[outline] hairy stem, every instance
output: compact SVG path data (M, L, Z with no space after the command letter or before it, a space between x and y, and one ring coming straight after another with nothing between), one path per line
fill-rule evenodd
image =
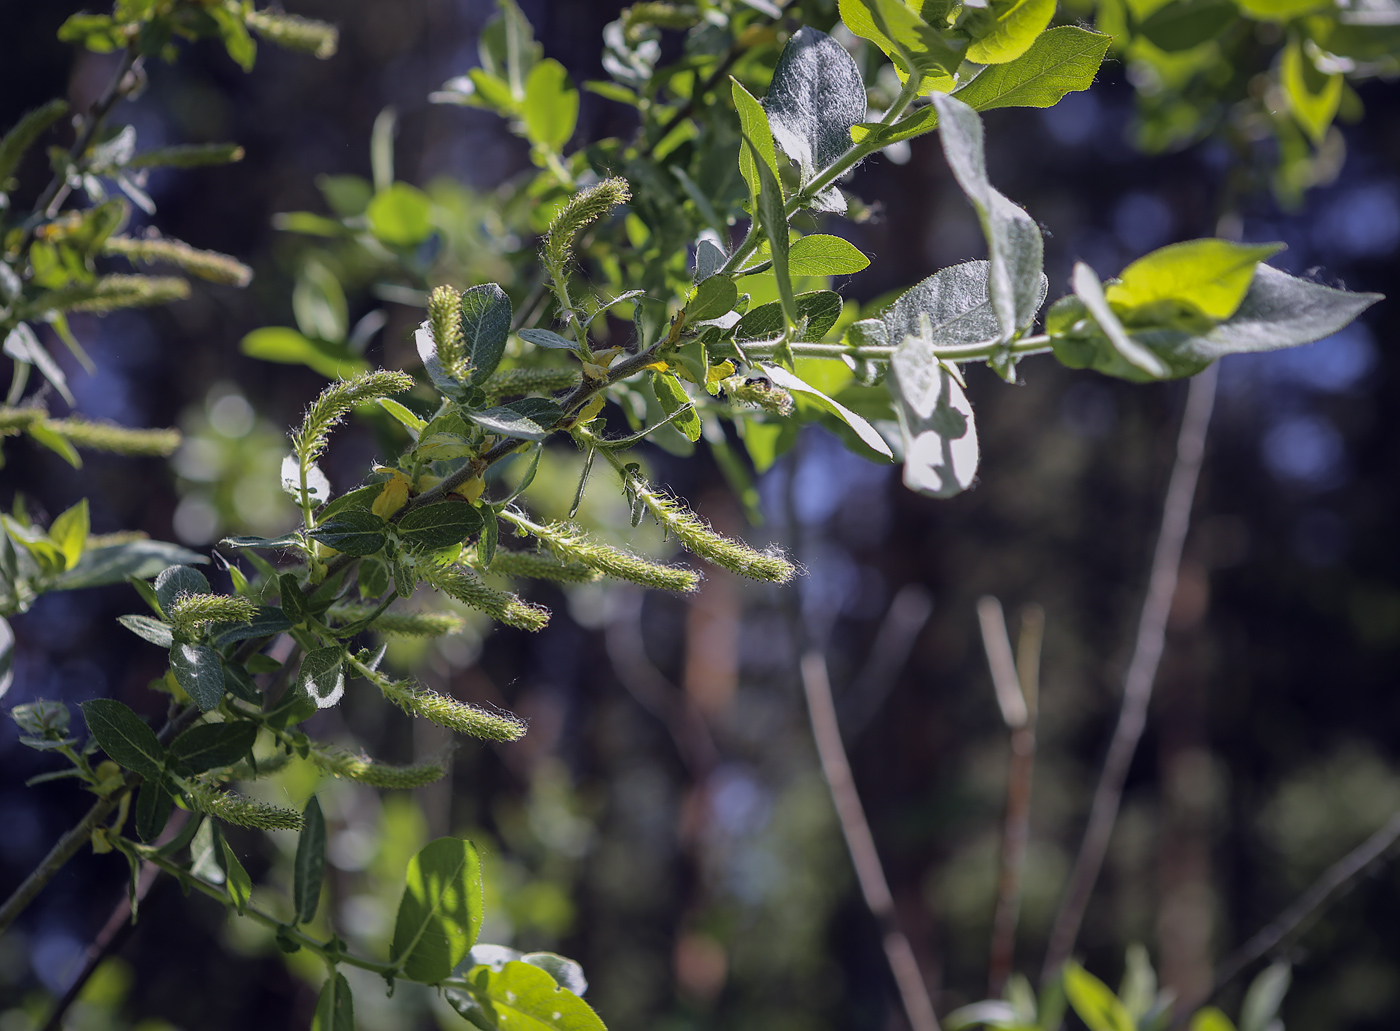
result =
M1177 443L1177 452L1163 508L1163 516L1132 658L1127 672L1119 717L1100 775L1084 835L1062 904L1054 922L1041 979L1047 982L1070 956L1105 856L1118 813L1129 768L1145 726L1147 711L1165 642L1166 626L1176 589L1181 557L1187 533L1216 389L1218 367L1213 365L1192 379Z

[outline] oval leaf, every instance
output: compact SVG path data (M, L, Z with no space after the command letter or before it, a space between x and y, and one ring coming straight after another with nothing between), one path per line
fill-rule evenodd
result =
M352 992L344 975L336 972L328 977L320 992L310 1031L355 1031Z
M148 779L159 779L164 768L165 751L159 742L154 731L127 706L113 699L94 699L80 704L90 732L101 749L117 764Z
M959 382L933 355L933 341L928 335L907 336L893 355L886 383L895 402L904 448L903 481L911 490L930 496L947 499L970 487L975 476L980 453L972 410Z
M298 688L320 708L326 708L335 705L343 695L345 686L343 663L344 652L341 648L334 646L310 650L303 659L298 678Z
M792 35L778 60L764 104L775 141L802 168L804 180L812 178L813 174L841 157L850 147L850 128L865 118L867 106L866 89L859 68L845 48L825 33L806 25Z
M187 774L193 774L216 768L230 766L244 758L251 750L257 737L257 725L246 721L194 726L176 737L169 747L170 759Z
M314 795L308 800L303 813L303 827L298 840L294 866L294 903L297 920L302 923L307 923L314 919L319 904L325 864L326 832L324 817L318 800Z
M462 543L482 526L482 518L476 508L465 502L446 501L414 509L403 516L396 527L400 540L410 548L417 551L437 551Z
M463 292L461 299L461 323L467 355L472 371L470 379L473 384L480 383L495 371L504 353L513 316L512 302L499 285L491 283L472 287Z
M483 902L479 855L470 841L442 837L424 847L409 863L405 891L398 910L391 950L392 961L407 979L431 984L446 978L468 953L480 930ZM553 987L554 981L540 971Z
M792 243L789 254L789 272L795 276L826 276L851 274L861 271L870 264L869 258L851 243L837 236L822 234L812 234Z
M387 523L373 512L360 509L348 509L321 523L306 535L343 554L360 557L375 554L382 550L387 542Z
M170 667L180 686L204 713L216 708L224 695L224 676L222 663L217 652L211 648L201 645L178 643L169 652Z
M1112 36L1073 26L1060 26L1043 33L1025 54L1012 62L988 67L954 94L958 99L979 111L1011 106L1045 108L1052 107L1069 92L1086 90L1092 84L1112 40Z
M470 990L451 989L446 992L449 1003L462 1015L478 1027L529 1029L529 1031L604 1031L604 1024L594 1011L574 993L563 987L545 970L529 962L509 961L498 969L491 965L476 966L466 976Z

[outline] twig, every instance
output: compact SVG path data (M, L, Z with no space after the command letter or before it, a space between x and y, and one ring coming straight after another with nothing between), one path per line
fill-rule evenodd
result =
M825 657L813 649L802 656L801 675L819 760L835 805L842 832L850 852L864 900L882 929L883 945L912 1031L941 1031L911 944L898 925L894 903L854 781L836 717Z
M1286 937L1331 900L1336 893L1347 887L1373 863L1380 859L1400 838L1400 812L1396 812L1388 823L1328 869L1307 891L1225 960L1216 974L1210 991L1194 1005L1180 1008L1173 1028L1178 1027L1197 1009L1215 996L1235 978L1278 946Z
M933 609L933 603L928 591L916 584L907 584L896 593L882 621L863 667L843 694L838 711L845 738L851 741L866 728L893 687Z
M1164 649L1166 626L1174 596L1216 390L1218 367L1212 365L1191 381L1177 444L1177 452L1163 508L1163 517L1132 657L1126 676L1119 718L1103 766L1084 835L1065 896L1053 926L1041 980L1049 980L1071 954L1115 824L1128 771L1143 730L1157 670Z
M986 596L977 603L983 639L1004 719L1011 731L1006 814L1003 833L997 903L994 916L989 965L989 997L999 999L1012 970L1016 929L1018 925L1029 833L1030 805L1036 743L1035 729L1038 710L1039 662L1045 615L1039 605L1027 606L1023 611L1017 658L1013 660L1011 646L1000 602Z

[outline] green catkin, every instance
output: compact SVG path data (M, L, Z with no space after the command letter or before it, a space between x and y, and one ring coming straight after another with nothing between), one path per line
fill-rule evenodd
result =
M517 514L507 511L502 513L503 518L534 536L562 562L590 567L608 576L657 589L687 593L697 589L701 578L697 572L688 568L657 563L589 538L578 525L562 522L537 524ZM493 572L497 568L493 560Z
M100 314L125 308L161 305L189 298L190 284L182 278L135 275L107 275L87 284L73 284L41 295L26 309L37 314L51 310L88 312Z
M364 755L357 755L344 749L312 744L307 756L318 768L335 776L383 789L404 790L420 787L440 780L447 773L448 764L446 756L410 765L396 765L375 761Z
M518 629L541 631L548 623L551 614L547 608L526 602L514 594L489 588L475 573L459 567L438 567L430 563L421 565L419 570L430 585L469 606L485 613L497 621Z
M578 385L581 377L577 370L569 369L536 369L516 368L495 373L481 385L484 392L493 397L504 397L536 393L550 393L570 389Z
M357 405L410 390L414 382L411 376L402 372L378 370L363 373L350 379L337 382L327 387L309 407L302 425L293 435L293 446L302 462L311 463L324 451L331 431L349 411Z
M81 418L44 420L44 427L62 436L75 446L84 449L109 452L131 456L168 456L179 448L181 441L180 431L173 429L147 430L131 429L104 422L89 421Z
M437 353L437 359L446 373L460 382L465 382L470 371L461 323L461 295L454 287L444 285L434 288L428 299L428 318Z
M288 49L309 53L320 59L328 59L336 54L338 47L338 31L334 25L277 11L263 10L249 13L245 19L246 26L264 38Z
M572 197L552 222L543 247L544 262L558 279L570 259L573 239L579 231L620 205L630 200L630 190L626 179L615 177L604 180Z
M248 623L257 615L258 607L251 599L207 593L187 593L176 596L168 613L171 624L178 633L189 634L203 626L217 622Z
M513 578L541 579L565 583L585 583L597 581L601 575L601 571L577 562L562 562L553 556L533 551L510 551L499 548L493 557L489 572ZM469 559L474 568L482 569L478 558L472 554Z
M168 167L185 169L213 165L220 165L241 161L245 155L244 147L231 143L177 145L156 149L134 157L127 163L127 168Z
M657 490L634 471L627 476L627 490L642 503L667 533L672 534L691 552L730 571L753 579L781 584L790 581L796 573L796 567L779 554L772 552L759 552L745 544L717 533L695 514L671 497Z
M516 741L525 734L525 723L509 713L494 713L440 694L413 682L399 682L377 679L377 683L386 699L411 715L419 716L455 732L485 740L500 742Z
M0 191L4 191L6 182L16 169L23 156L41 134L68 113L69 105L65 100L55 99L26 113L15 126L0 139Z
M292 756L288 753L279 751L257 759L256 766L245 759L221 772L220 779L227 782L250 781L271 775L285 768L291 762Z
M194 808L229 824L258 829L270 830L283 829L299 831L302 827L302 816L297 812L251 799L233 792L219 791L202 784L195 783L190 785L189 798Z
M0 406L0 435L17 435L33 424L45 422L47 414L46 410L41 407L35 406L18 407Z
M230 256L217 252L198 249L178 240L162 238L109 237L101 247L104 254L123 256L132 262L151 264L171 264L207 281L245 287L251 282L253 273L250 268Z
M450 612L404 612L386 611L376 618L370 629L387 635L407 637L437 637L461 633L466 628L466 620L458 614ZM339 604L331 607L327 615L341 623L352 623L368 617L375 611L375 605Z

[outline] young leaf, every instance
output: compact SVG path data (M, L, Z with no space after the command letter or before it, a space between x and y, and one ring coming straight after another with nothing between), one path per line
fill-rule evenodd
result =
M792 243L789 252L789 272L795 276L828 276L854 274L869 266L870 261L861 251L848 241L836 236L821 234L811 234Z
M842 311L841 296L832 290L802 292L795 297L799 321L805 319L807 324L805 340L819 340L835 325ZM734 330L735 339L741 341L770 339L783 331L784 317L781 302L775 301L754 308L741 317Z
M663 411L669 416L684 409L690 409L672 420L672 424L690 441L698 440L701 431L700 420L693 408L693 404L675 375L669 373L655 372L652 379L654 391Z
M1069 1001L1075 1012L1091 1031L1135 1031L1135 1025L1127 1011L1107 986L1071 960L1065 967L1063 975L1065 988Z
M161 778L153 778L143 782L138 791L134 808L137 834L141 840L148 843L154 841L165 828L173 807L173 798Z
M1102 285L1093 270L1082 262L1078 262L1073 269L1072 284L1076 296L1123 361L1155 380L1170 376L1168 368L1160 359L1143 345L1131 337L1107 302Z
M80 704L90 732L100 748L117 764L140 775L148 780L158 780L163 774L166 751L160 744L154 731L127 706L113 699L94 699Z
M1251 983L1241 1005L1239 1031L1266 1031L1273 1025L1284 996L1291 982L1291 973L1289 964L1285 962L1276 962L1259 974Z
M303 827L298 840L294 865L294 904L297 922L308 923L314 919L319 903L325 864L326 832L324 817L318 799L313 795L308 801L303 813Z
M224 694L224 678L222 662L217 652L207 646L177 642L171 649L169 655L170 668L180 686L204 713L217 707Z
M242 915L245 911L251 895L252 879L224 837L220 834L220 843L222 850L224 870L226 875L225 886L237 912Z
M165 649L169 649L173 642L172 630L169 625L151 617L140 615L124 615L118 617L118 622L136 635L149 642Z
M769 242L773 273L776 279L782 309L787 325L794 324L799 318L788 266L789 232L781 187L773 172L764 162L754 160L759 185L756 215ZM745 136L745 144L753 155L757 153L753 143Z
M1164 303L1185 302L1210 319L1221 320L1233 315L1245 297L1259 264L1285 247L1280 243L1253 245L1240 244L1221 239L1200 239L1166 246L1132 262L1120 274L1119 281L1108 285L1104 292L1106 298L1129 324L1133 322L1131 310Z
M1046 108L1054 106L1069 92L1086 90L1090 87L1112 40L1112 36L1073 26L1059 26L1041 34L1024 54L1010 63L990 66L952 95L979 112L1009 106Z
M461 300L461 323L468 360L472 368L471 384L480 384L495 371L504 353L513 316L511 300L497 284L489 283L472 287L463 292Z
M561 350L575 351L579 348L575 344L559 334L549 330L537 328L527 328L519 331L518 335L524 340L538 347Z
M996 65L1012 61L1024 54L1049 24L1055 13L1057 0L991 0L990 5L981 11L973 12L966 24L974 39L965 52L966 59L979 64Z
M867 104L865 86L859 69L847 50L827 34L805 25L792 35L779 57L764 104L775 142L800 166L804 183L851 148L850 128L866 116Z
M175 598L184 593L194 594L211 593L211 588L206 578L196 570L184 565L177 565L165 569L157 575L154 586L157 599L163 612L168 613Z
M893 61L901 79L906 80L916 71L922 74L918 93L951 89L955 81L954 73L962 61L962 54L949 45L940 33L900 0L839 0L839 11L843 21L853 34L873 41Z
M934 355L932 333L905 336L892 357L886 384L894 400L903 442L903 483L912 490L937 498L949 498L968 488L975 477L980 453L972 410L960 383Z
M425 193L406 183L396 181L388 188L376 194L367 207L365 214L370 230L377 239L392 246L408 248L416 246L432 234L431 205Z
M263 696L253 679L248 668L234 663L225 663L223 667L224 683L224 690L243 701L256 706L261 706L264 700ZM267 659L267 656L254 656L253 659ZM249 667L254 664L250 660Z
M1158 8L1138 24L1137 31L1155 46L1169 53L1192 49L1216 37L1239 16L1239 8L1229 0L1176 0Z
M377 403L397 421L408 430L412 438L416 440L427 423L409 409L400 403L389 398L378 398Z
M335 705L343 695L345 687L345 677L343 668L344 652L338 645L310 650L303 659L298 676L298 690L314 701L318 708L325 708Z
M738 292L733 280L726 276L711 276L700 281L686 309L687 320L692 323L716 319L730 312L738 299Z
M307 536L339 552L353 556L365 556L375 554L382 550L387 542L387 525L383 519L371 512L360 509L349 509L323 521L315 528L307 532Z
M183 732L172 741L169 750L170 761L186 774L190 775L235 764L248 755L256 741L258 730L256 723L240 722L197 725Z
M1291 112L1298 123L1316 146L1321 144L1340 106L1344 87L1344 76L1338 72L1327 74L1320 72L1305 52L1298 38L1293 36L1284 50L1280 65L1280 80Z
M48 530L49 537L64 555L64 570L73 568L79 560L85 549L90 530L88 500L84 499L55 518Z
M391 949L392 961L407 979L430 984L445 979L466 956L479 933L482 916L482 888L479 856L470 841L444 837L431 842L409 861L404 894L398 910Z
M464 502L446 501L414 509L407 513L397 525L398 538L413 551L436 551L462 543L482 526L481 513L473 506Z
M352 993L346 978L338 972L332 972L324 984L319 995L311 1026L311 1031L355 1031Z
M466 976L470 990L450 989L446 992L447 1001L465 1018L478 1027L525 1028L542 1031L605 1031L605 1026L596 1013L578 996L558 983L547 970L531 962L507 961L498 970L492 965L477 965Z
M527 137L532 142L555 152L561 151L573 134L577 123L579 100L577 91L573 86L565 69L559 62L551 58L538 62L531 71L526 81L523 114Z
M879 144L886 145L909 139L933 131L937 126L937 110L931 106L923 106L891 125L878 122L861 122L851 127L851 139L858 144L864 143L874 137Z
M774 384L783 389L809 397L821 407L845 422L868 447L887 458L894 457L886 442L868 421L782 367L765 363L761 368Z
M957 98L935 93L931 99L939 115L939 132L950 168L978 215L989 248L988 292L1003 340L1009 340L1022 328L1032 323L1043 297L1043 241L1038 227L1028 214L991 186L986 174L982 122L977 113Z

